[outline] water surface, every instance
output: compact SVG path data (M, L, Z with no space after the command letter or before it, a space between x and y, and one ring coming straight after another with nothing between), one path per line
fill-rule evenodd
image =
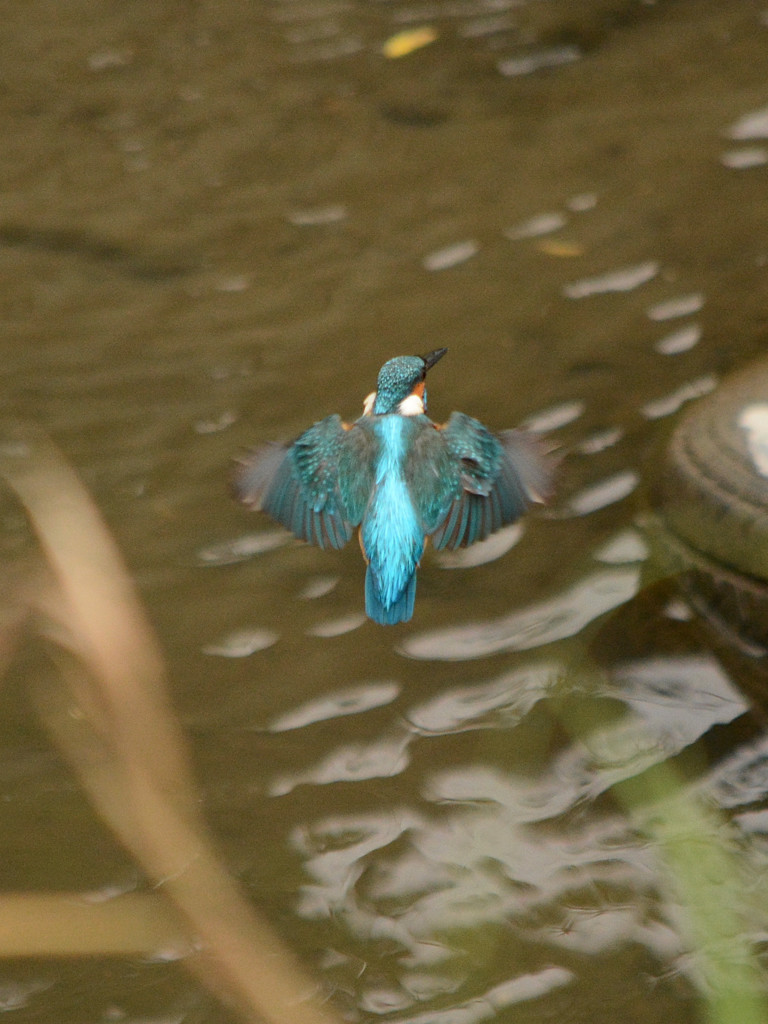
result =
M764 946L765 780L761 669L723 648L658 575L637 520L655 456L677 411L765 348L767 24L761 5L703 2L312 2L102 5L86 1L5 10L0 268L4 326L4 409L45 426L90 487L129 563L167 656L175 705L189 736L208 816L227 861L253 901L321 977L346 1020L455 1024L485 1020L672 1023L707 1020L711 963L665 830L643 807L661 776L668 799L699 794L718 815L692 826L732 846L736 951ZM354 418L387 357L445 346L451 351L430 377L430 413L440 421L458 408L499 429L525 421L550 432L566 453L554 505L478 554L424 561L413 622L386 630L363 619L363 569L356 545L337 555L302 546L228 499L228 461L243 445L291 436L331 411ZM142 890L142 875L99 822L41 731L25 695L25 661L3 693L1 874L5 890ZM221 1021L231 1019L174 964L98 960L5 962L0 971L0 1005L16 1022ZM428 26L435 41L391 60L381 48L396 32ZM3 520L6 547L23 544L25 525L9 500Z

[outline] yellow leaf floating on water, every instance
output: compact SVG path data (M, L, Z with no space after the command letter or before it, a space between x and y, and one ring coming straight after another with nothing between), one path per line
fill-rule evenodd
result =
M579 256L584 254L584 247L576 243L551 239L547 239L537 243L536 248L547 255L564 258L570 258Z
M430 44L438 38L438 33L436 29L430 26L422 26L422 27L401 31L390 37L382 46L382 54L389 59L396 59L407 55L414 51Z

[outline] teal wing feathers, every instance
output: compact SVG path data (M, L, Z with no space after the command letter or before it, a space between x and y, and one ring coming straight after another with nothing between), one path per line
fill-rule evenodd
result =
M268 444L254 450L240 460L234 478L234 489L237 497L252 508L263 510L299 538L324 548L341 548L350 538L354 529L362 519L372 484L366 452L369 443L364 432L355 426L347 427L337 414L317 422L290 444Z
M453 413L445 427L425 434L422 442L429 449L427 458L418 461L435 469L434 473L422 474L422 486L412 491L421 496L420 509L425 528L436 549L457 549L483 539L502 527L516 521L533 501L544 501L550 487L550 471L544 450L536 438L521 430L509 430L495 435L478 421L461 413Z

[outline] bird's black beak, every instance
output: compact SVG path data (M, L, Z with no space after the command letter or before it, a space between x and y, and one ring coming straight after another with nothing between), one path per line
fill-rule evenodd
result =
M432 351L420 357L422 358L425 364L425 372L432 368L446 353L448 349L444 347Z

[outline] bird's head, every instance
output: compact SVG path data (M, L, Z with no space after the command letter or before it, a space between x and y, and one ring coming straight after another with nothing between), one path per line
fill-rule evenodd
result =
M378 374L377 389L365 399L364 414L383 415L389 413L398 412L403 415L419 415L426 411L426 395L425 380L427 371L447 352L447 348L439 348L423 356L401 356L391 359L383 365Z

